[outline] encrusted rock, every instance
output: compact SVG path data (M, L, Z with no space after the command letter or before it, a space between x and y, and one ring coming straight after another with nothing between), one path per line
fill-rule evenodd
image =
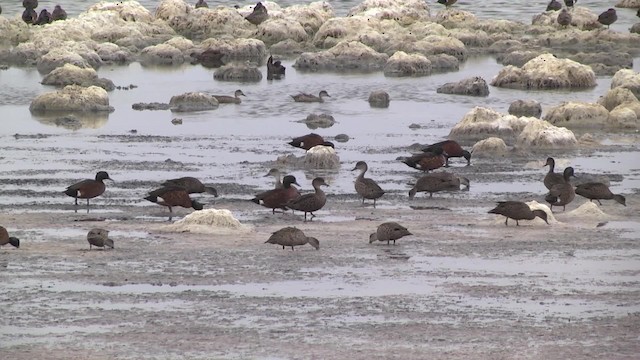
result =
M609 113L605 107L599 104L578 102L565 102L552 108L544 115L543 119L554 125L570 128L579 128L602 127L607 124Z
M340 168L340 160L334 148L327 146L318 145L308 150L304 158L304 164L305 168L314 169L336 169Z
M508 111L509 114L519 117L523 116L526 117L531 117L540 118L542 113L541 105L538 101L534 100L516 100L510 104Z
M182 112L199 111L212 110L218 108L219 104L215 97L204 93L196 92L189 92L184 94L173 96L170 101L171 111L176 112Z
M626 102L638 102L637 97L633 94L631 90L623 87L616 87L609 90L606 94L602 96L598 99L597 103L605 107L609 112L619 105Z
M632 91L636 98L640 99L640 74L632 70L627 69L623 69L616 72L612 79L611 84L611 88L620 87L626 88Z
M444 54L439 54L437 55L431 55L427 56L427 57L431 63L432 71L436 72L457 71L459 68L460 61L455 57L450 55Z
M428 3L421 0L365 0L350 10L347 16L350 17L359 15L369 18L375 18L381 20L394 20L404 26L418 22L427 22L431 20L431 16Z
M452 94L472 96L476 96L485 97L489 95L489 90L488 86L486 82L483 78L479 77L474 77L472 78L464 79L458 82L447 83L437 88L437 93Z
M570 59L591 67L597 75L612 75L620 69L629 69L633 68L633 57L628 52L612 51L606 51L608 52L588 53L583 52L568 56Z
M530 121L535 121L535 119L523 117L518 118L512 115L502 114L494 110L482 107L475 107L466 114L452 129L449 134L449 138L454 139L460 139L477 140L489 137L511 138L515 139Z
M385 108L389 107L390 102L390 98L389 94L385 91L381 90L376 90L371 92L369 96L368 101L371 107L380 108Z
M608 123L608 127L612 128L621 129L636 129L639 127L637 115L635 111L629 108L623 107L617 107L609 113Z
M578 142L572 131L562 127L557 127L543 120L536 120L528 123L517 138L516 145L520 147L544 149L545 148L571 148L576 146Z
M559 59L550 54L543 54L529 61L521 68L513 66L508 66L501 70L497 76L492 80L491 85L501 87L519 89L547 89L570 88L585 88L594 87L596 84L595 74L589 66L583 65L571 60L565 59Z
M592 30L603 26L598 21L598 14L594 12L590 9L582 6L574 6L571 12L571 26L576 27L581 30ZM546 11L535 16L532 21L532 25L540 25L553 26L557 24L557 16L559 15L559 11Z
M115 86L111 80L99 78L96 72L93 68L81 68L71 64L66 64L63 66L53 70L43 78L42 83L44 85L65 86L74 84L86 87L94 85L101 87L108 91L114 90Z
M181 50L171 45L165 43L147 47L143 49L140 55L140 62L145 65L154 64L170 65L179 64L183 63L186 60Z
M52 92L45 93L38 96L31 102L30 111L34 113L42 113L60 111L93 112L110 112L115 111L113 107L109 106L109 98L107 92L103 88L95 86L85 87L77 85L68 85L62 89Z
M62 49L54 49L41 57L39 59L37 63L37 69L42 74L48 74L53 70L66 64L72 64L80 68L89 68L91 67L88 62L83 57L76 53L60 48Z
M512 65L517 67L521 67L529 61L535 58L541 54L541 51L519 50L509 52L505 53L500 53L496 54L496 61L505 66Z
M258 31L256 37L261 40L266 44L271 45L285 40L290 39L296 42L302 42L308 40L310 37L302 25L298 22L290 19L282 18L276 18L274 19L270 19L262 23L258 27Z
M218 69L214 73L214 79L224 81L259 82L262 78L262 74L258 68L254 66L247 64L231 63L233 64L228 64Z
M507 146L505 142L501 138L495 137L490 137L479 141L473 145L471 152L474 157L485 157L506 156L508 152Z
M256 39L222 39L210 38L203 41L194 51L200 53L207 51L212 53L221 54L220 59L224 64L236 61L249 61L257 64L264 62L268 55L267 52L267 47L263 41Z
M312 53L302 53L292 66L298 69L313 70L378 70L383 68L389 57L387 54L379 53L362 43L355 41L341 42L327 51L316 52Z
M415 76L423 76L431 74L431 61L421 54L408 54L402 51L397 51L389 58L384 66L384 75L392 77Z
M620 8L629 8L636 9L640 8L640 0L620 0L616 3L615 7Z

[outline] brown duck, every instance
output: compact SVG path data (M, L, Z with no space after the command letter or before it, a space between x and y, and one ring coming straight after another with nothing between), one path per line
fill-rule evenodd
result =
M302 93L295 95L291 95L295 102L307 102L305 103L316 102L323 103L324 101L323 97L330 97L330 96L327 91L323 90L321 90L318 96L312 95L313 94Z
M183 188L185 190L190 194L195 193L207 193L218 197L218 192L214 187L210 186L204 185L201 181L194 177L180 177L182 178L171 179L166 181L161 184L162 186L177 187Z
M602 13L598 16L598 22L602 24L607 26L608 29L616 20L617 22L617 14L615 9L611 8L608 9L608 10Z
M363 177L368 169L368 165L363 161L358 161L352 171L359 170L360 173L356 179L354 185L356 191L362 198L362 204L364 205L365 199L373 199L373 207L376 208L376 200L382 196L386 192L372 179Z
M571 13L566 9L562 9L562 10L558 15L556 20L560 26L566 27L565 28L571 24L572 18Z
M505 226L508 226L508 220L511 219L516 220L516 225L519 226L519 220L532 220L536 217L543 219L548 224L546 212L540 209L532 210L530 208L526 203L518 201L500 201L496 207L487 213L502 215L506 217L505 222Z
M301 246L306 244L310 244L312 246L317 250L319 250L319 241L315 238L306 236L304 232L294 227L285 227L273 233L265 243L281 245L285 249L288 245L293 251L295 246Z
M552 186L548 193L545 197L545 200L550 203L552 211L554 206L562 206L564 211L567 204L569 204L575 197L575 193L573 185L570 182L570 177L574 175L574 171L572 167L566 167L563 173L564 182L560 184L556 184Z
M467 161L467 166L471 165L470 164L471 154L469 151L463 149L460 144L453 140L447 140L432 144L421 150L424 152L434 152L436 148L441 147L445 154L446 154L445 159L446 157L445 165L446 167L450 166L448 162L449 158L464 157Z
M551 0L547 6L546 11L558 11L562 9L562 5L559 1L555 0Z
M247 96L239 89L234 92L234 96L220 95L213 95L213 97L217 99L218 102L222 104L225 103L229 103L240 104L242 99L238 96Z
M113 240L108 237L109 231L104 229L98 228L94 228L89 231L87 235L87 240L90 245L90 251L92 248L92 246L100 247L106 249L108 247L114 249L114 244Z
M469 180L464 177L460 177L448 172L440 172L436 173L428 174L419 178L413 188L409 192L409 198L413 199L417 192L429 192L429 198L432 198L433 193L446 190L459 190L461 185L463 185L469 188L470 184Z
M377 231L369 235L369 243L372 243L376 241L386 241L388 246L392 240L395 246L395 241L405 236L412 235L408 230L408 229L401 225L396 222L385 222L378 226Z
M554 158L548 157L544 166L549 166L549 170L545 176L543 181L546 188L550 190L554 185L559 184L564 184L564 175L561 173L555 173L554 170L555 166L555 162Z
M75 205L77 205L78 198L87 200L87 209L89 206L89 199L94 198L103 194L106 188L106 187L103 181L106 180L112 180L106 171L100 171L96 174L95 179L87 179L74 184L69 186L64 192L67 195L75 198Z
M589 199L590 201L597 200L600 205L602 205L600 200L614 200L626 207L626 200L624 196L616 194L613 194L610 190L605 184L596 182L586 183L577 185L575 189L575 193L579 195Z
M271 56L270 56L267 61L267 80L274 80L272 79L278 80L283 79L281 78L285 76L286 68L286 67L281 64L281 61L273 61L273 57Z
M195 3L195 8L210 8L205 0L198 0L196 4Z
M268 13L266 7L260 2L258 2L255 6L251 14L250 14L245 17L246 20L255 25L258 25L263 22L268 18Z
M9 235L8 231L2 226L0 226L0 246L4 245L9 244L17 248L19 248L20 244L20 240L18 238L10 236Z
M286 212L288 202L298 198L300 194L297 188L293 187L292 184L300 186L296 181L295 177L291 175L286 175L283 180L283 188L273 189L256 195L251 201L267 208L271 208L273 213L275 213L275 209L281 209Z
M325 141L323 137L315 133L311 133L306 135L305 135L294 138L288 144L294 147L300 148L306 150L308 150L314 147L319 145L328 146L335 148L334 143L327 141Z
M312 213L321 209L326 203L326 194L322 191L321 186L329 186L322 177L317 177L312 181L312 185L315 191L315 193L306 194L288 202L287 202L286 206L294 210L304 211L304 220L307 221L307 213L311 214L310 221L316 216Z
M52 21L66 20L67 18L67 14L65 10L59 5L55 5L54 9L51 14Z
M439 168L446 164L446 154L441 147L434 147L433 150L414 155L408 158L403 159L402 162L411 167L425 172Z
M457 0L437 0L437 3L445 5L446 8L448 8L457 2Z
M144 198L149 201L169 208L170 215L169 216L169 221L172 221L172 207L178 206L186 208L192 208L195 210L203 210L203 205L195 200L193 200L189 197L189 193L182 187L170 186L164 186L164 187L151 191L148 196Z

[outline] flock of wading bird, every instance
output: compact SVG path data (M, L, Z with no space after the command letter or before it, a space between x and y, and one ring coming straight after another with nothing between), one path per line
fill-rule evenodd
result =
M409 192L409 198L413 199L418 192L428 192L431 199L436 192L450 190L460 190L461 186L469 188L469 180L446 171L428 173L429 171L448 166L450 158L465 158L468 167L471 162L471 153L452 140L446 140L425 147L422 152L402 159L403 164L427 173L418 179ZM264 177L274 177L275 183L274 188L256 195L251 201L270 209L275 213L277 209L284 212L290 209L304 212L304 221L311 220L317 215L313 214L324 207L327 199L322 187L329 186L321 176L312 180L313 193L301 194L294 185L300 186L294 175L286 175L282 178L279 170L271 169ZM612 193L606 184L599 182L587 182L573 186L570 178L575 177L573 167L566 167L562 173L555 173L555 160L549 156L544 166L549 166L549 170L544 178L543 182L548 191L544 199L550 204L552 212L554 206L564 208L574 200L576 193L592 201L613 200L626 206L624 196ZM169 208L169 221L173 214L172 208L177 206L202 210L204 205L190 198L190 194L205 193L218 197L218 192L214 187L206 185L194 177L184 177L165 181L159 188L150 192L144 199ZM74 198L76 207L79 199L86 199L89 213L89 200L102 195L106 189L105 180L112 180L106 171L99 171L93 179L87 179L68 186L64 193ZM546 212L540 209L532 210L526 203L519 201L500 201L489 213L505 216L505 226L511 218L519 225L519 220L532 220L537 216L548 224ZM358 161L352 171L358 170L359 174L355 180L354 187L364 206L366 200L372 200L375 209L377 200L386 193L375 180L365 177L368 167L365 161ZM273 233L266 242L293 248L300 245L309 244L319 250L319 243L316 238L308 237L300 230L294 227L286 227ZM378 226L376 232L370 235L369 242L385 241L389 244L403 237L411 234L407 228L395 222L385 222ZM326 146L334 148L334 144L324 140L319 134L311 133L294 139L287 144L306 150L319 146ZM108 230L97 228L91 230L86 237L91 247L114 247L114 241L108 237ZM19 248L20 240L10 236L4 227L0 227L0 245L10 244Z

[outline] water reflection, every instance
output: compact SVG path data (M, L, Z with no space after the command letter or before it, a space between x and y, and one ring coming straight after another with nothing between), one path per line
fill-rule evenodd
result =
M79 130L83 128L96 129L104 127L107 123L109 118L109 113L78 113L56 112L58 113L33 114L32 117L43 125L59 127L74 131Z

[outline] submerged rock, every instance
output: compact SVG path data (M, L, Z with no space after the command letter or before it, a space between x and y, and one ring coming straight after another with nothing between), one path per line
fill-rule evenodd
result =
M218 101L214 96L199 92L189 92L184 94L173 96L169 103L171 111L176 112L180 112L201 111L217 109L219 105Z
M334 125L335 121L334 117L328 114L309 114L305 120L300 121L306 124L308 128L312 129L323 128L328 128Z
M296 69L311 70L361 70L366 71L379 70L383 68L389 57L388 55L377 52L371 48L357 41L352 41L348 42L341 42L327 51L311 53L307 52L300 55L293 65Z
M519 89L547 89L570 88L585 88L594 87L596 84L595 74L589 66L583 65L571 60L565 59L559 59L550 54L543 54L527 62L521 69L514 66L508 66L501 70L497 76L492 80L491 85L501 87Z
M489 90L488 86L486 82L483 78L479 77L474 77L472 78L464 79L458 82L451 83L447 83L437 88L437 93L451 94L473 96L478 96L485 97L489 95Z
M431 74L431 61L425 56L421 54L408 54L402 51L397 51L389 58L384 66L384 75L393 77L414 76L423 76Z
M228 64L218 69L214 73L214 79L224 81L259 82L262 78L262 74L257 67L246 64L231 63L233 64Z
M508 152L507 146L503 139L496 137L490 137L479 141L474 144L471 151L474 157L485 157L506 156Z
M389 107L390 102L390 98L389 94L385 91L381 90L376 90L371 92L369 96L368 101L371 107L380 108L385 108Z
M536 100L516 100L510 104L508 111L509 114L519 117L523 116L526 117L531 117L540 118L542 113L541 104Z
M599 104L578 102L565 102L552 108L544 115L543 119L554 125L570 128L579 128L604 127L607 123L609 113L605 107Z
M43 77L42 84L45 85L64 86L73 84L86 87L91 86L98 86L108 91L111 91L115 89L114 83L110 80L98 77L97 72L92 68L81 68L71 64L66 64L63 66L55 69Z
M169 110L171 107L171 105L167 103L151 102L153 103L135 103L132 105L132 109L140 111L145 110Z
M516 143L516 145L520 147L541 149L554 148L574 148L578 143L573 132L563 127L557 127L543 120L537 120L535 121L530 121L518 136Z
M31 113L43 113L60 111L83 112L113 112L114 108L109 105L109 100L108 93L103 88L95 86L85 87L77 85L68 85L62 89L52 92L45 93L38 96L31 102L30 109Z

